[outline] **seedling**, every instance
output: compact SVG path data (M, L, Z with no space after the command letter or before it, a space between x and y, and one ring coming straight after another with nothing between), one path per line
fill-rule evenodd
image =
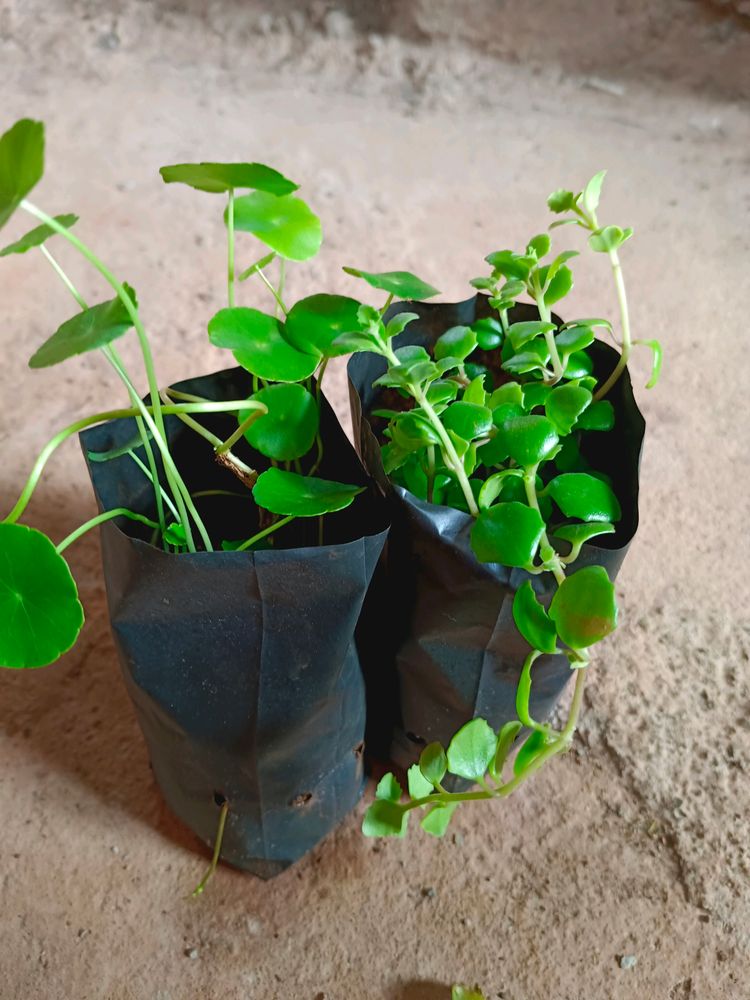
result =
M423 300L436 291L414 276L373 275L351 268L344 269L389 293L383 308L361 307L359 332L340 337L335 343L380 354L389 367L377 381L392 405L372 411L385 422L381 460L392 480L422 500L463 510L472 517L471 544L477 560L522 570L528 575L515 592L513 621L529 648L516 694L516 717L496 733L484 719L474 718L458 731L447 747L430 743L408 773L406 794L393 774L386 774L377 786L375 803L367 810L362 830L369 836L404 836L410 814L419 809L422 827L431 835L443 836L459 802L507 797L551 758L569 749L575 733L592 647L616 629L617 611L613 584L602 566L575 567L584 542L615 532L621 506L606 475L588 466L581 440L614 427L615 410L607 397L626 367L632 344L627 303L618 250L633 231L599 224L597 213L604 172L598 173L579 194L558 190L547 201L553 212L568 214L549 228L571 223L589 232L589 247L610 257L620 311L620 356L613 370L599 382L589 351L598 329L614 334L607 319L587 318L560 323L550 311L573 288L572 249L551 257L551 238L545 233L533 237L521 253L503 249L485 257L491 273L470 283L488 296L494 316L444 331L430 351L420 346L393 347L393 340L417 315L399 311L386 323L385 312L396 293ZM529 708L533 666L540 655L565 654L576 677L568 719L560 730L533 718ZM534 302L539 318L514 323L511 311L521 295ZM539 600L533 581L552 576L556 590L546 608ZM477 784L477 790L450 792L443 785L447 773ZM657 341L649 341L655 356L650 386L658 379L662 352Z
M119 279L72 230L79 218L74 214L49 215L27 198L44 171L44 125L24 118L0 137L0 228L20 209L34 218L36 227L0 251L1 258L39 249L76 301L78 309L29 359L32 369L53 366L85 352L99 351L127 389L128 405L81 418L57 433L43 449L15 506L0 524L0 666L30 669L50 664L75 643L84 618L76 587L62 552L87 531L115 517L125 517L147 526L153 543L176 555L220 548L244 551L273 545L278 533L295 518L318 518L318 543L324 542L324 517L350 506L363 487L318 478L324 444L319 431L322 377L337 334L350 326L359 303L340 296L310 296L288 311L283 301L283 263L308 259L317 253L322 240L320 220L295 193L298 185L264 164L183 164L161 168L163 180L226 197L227 306L208 323L211 343L232 350L236 361L253 375L254 391L249 398L215 401L159 387L151 346L134 288ZM103 421L134 417L137 434L125 447L88 457L101 462L128 454L154 489L153 517L120 507L95 515L56 545L41 532L19 523L51 454L70 436ZM241 539L211 539L199 511L201 492L190 493L171 452L164 418L174 415L213 445L216 460L232 471L260 509L259 530ZM47 245L57 235L97 270L114 293L114 298L88 305ZM282 318L236 305L237 284L255 274L268 286ZM132 330L138 338L148 387L146 401L142 400L114 342ZM264 255L238 275L235 267L237 231L252 233L265 247ZM196 418L211 413L236 414L238 428L222 441ZM268 467L258 472L232 451L244 437ZM281 265L276 283L265 272L276 259Z

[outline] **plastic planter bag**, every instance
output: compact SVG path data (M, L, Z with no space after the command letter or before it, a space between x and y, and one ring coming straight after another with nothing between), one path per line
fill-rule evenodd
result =
M381 464L379 443L367 416L378 407L381 390L371 385L385 370L384 358L370 353L353 356L348 366L355 439L366 467L390 494L393 520L387 551L361 625L364 666L370 678L370 712L382 721L368 743L389 756L403 768L417 760L423 746L435 739L445 745L464 723L477 716L486 718L495 729L515 717L516 688L528 648L515 626L512 614L513 594L529 575L522 570L478 562L471 549L469 534L473 518L465 512L424 502L406 490L389 484ZM601 564L614 580L638 525L638 472L645 422L635 402L627 371L609 394L616 417L613 431L590 433L582 450L594 468L609 475L623 511L616 533L585 545L576 565ZM407 310L419 315L396 340L396 345L431 345L447 328L492 315L485 296L477 296L457 304L400 303L392 312ZM535 664L530 709L538 720L550 713L572 675L567 659L560 654L541 656ZM597 373L610 371L616 362L616 351L598 342L589 349ZM511 313L511 322L539 319L535 307L520 304ZM551 597L544 575L530 578L542 602ZM386 635L376 622L391 621L392 630ZM388 704L398 704L398 712L388 715Z
M353 638L362 603L387 535L387 506L365 472L326 401L322 401L321 424L325 453L320 476L370 486L347 510L325 517L324 545L317 545L318 518L294 520L275 536L285 546L252 552L221 551L171 555L148 543L149 530L122 518L102 525L102 554L112 628L124 675L147 744L155 777L170 808L206 842L214 842L222 801L230 802L221 859L267 878L303 856L351 810L362 792L365 709L364 684ZM214 542L250 537L258 528L258 512L247 489L214 461L211 445L174 417L167 417L167 431L173 455L191 492L222 488L240 495L202 498L198 507ZM100 508L126 507L154 517L152 486L128 455L102 462L89 460L90 474ZM213 399L243 398L253 391L248 373L236 369L180 383L179 389ZM122 446L135 436L133 420L118 420L83 433L84 453L103 453ZM227 437L237 424L230 416L200 418L215 434ZM261 471L269 463L241 442L236 453Z

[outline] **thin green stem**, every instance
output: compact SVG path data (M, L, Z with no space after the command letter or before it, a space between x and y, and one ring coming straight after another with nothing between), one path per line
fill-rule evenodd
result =
M237 277L237 281L242 282L246 280L251 276L257 272L259 268L265 267L273 261L277 255L275 251L273 251L252 264Z
M330 356L324 356L316 374L316 398L319 404L322 393L322 384L325 373L330 360Z
M287 524L295 518L295 515L290 515L283 518L266 528L262 530L244 542L235 551L244 551L251 547L251 546Z
M234 308L235 304L235 240L234 217L234 190L230 189L228 193L227 224L228 256L228 304L230 308Z
M278 293L280 301L283 297L286 278L286 263L285 258L281 257L279 259L279 274Z
M252 411L239 425L237 429L225 440L216 448L217 454L228 453L235 443L243 438L246 432L256 420L268 413L267 407L261 403L248 401L247 408Z
M435 446L431 444L427 446L427 500L430 504L434 502L434 483L436 470L435 451Z
M130 519L144 524L159 531L160 525L148 517L124 508L116 508L109 511L104 512L90 519L73 531L62 541L56 547L57 552L61 553L70 545L90 530L107 521L119 516L124 516Z
M272 283L267 277L261 267L257 267L257 273L261 278L271 292L284 315L285 316L289 313L279 293Z
M61 430L50 439L39 454L20 496L13 508L2 523L15 523L23 513L27 506L49 459L56 449L69 437L89 427L111 420L134 417L141 412L137 408L119 408L100 412L74 422ZM239 401L195 403L181 403L161 407L164 413L178 415L185 413L208 412L230 412L244 409L247 405L247 400ZM145 407L150 413L154 407Z
M170 497L158 481L155 481L150 470L134 451L129 450L126 454L131 458L149 480L152 484L164 503L169 509L176 522L180 520L179 513Z
M564 370L559 354L553 331L546 330L544 334L545 341L550 354L553 372L553 377L550 381L551 385L559 382L563 376ZM539 282L538 276L534 274L535 279L531 290L537 306L541 320L545 323L551 323L551 311L545 301L544 292Z
M45 246L41 245L40 250L58 275L81 309L85 311L88 307L86 302L64 270ZM152 482L158 483L158 475L152 446L142 418L139 416L135 418L137 428L140 435L149 466ZM159 526L162 532L165 530L166 524L160 489L155 489L155 499ZM116 353L114 348L111 344L103 348L103 352L108 361L112 362L113 357L120 367L114 366L119 375L122 363ZM134 392L130 383L126 383L132 401L134 401Z
M227 817L229 810L229 802L225 799L222 804L220 812L216 838L212 858L209 867L201 880L191 894L192 898L196 898L203 893L208 883L213 876L217 868L221 852Z
M613 274L620 313L622 338L620 357L616 366L606 381L597 390L594 396L594 400L598 400L604 397L617 382L628 363L632 347L629 313L625 284L618 253L616 249L611 249L608 254Z

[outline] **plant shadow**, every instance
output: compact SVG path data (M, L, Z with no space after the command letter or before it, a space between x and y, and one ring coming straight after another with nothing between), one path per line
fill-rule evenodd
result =
M115 824L123 812L192 852L200 850L200 840L166 809L151 772L147 752L123 681L110 632L97 540L90 536L70 550L70 563L86 614L86 623L76 646L53 666L37 670L16 671L0 669L0 737L12 743L15 754L32 756L42 762L43 769L57 775L62 794L76 802L81 793L93 795ZM59 521L59 514L51 511L49 521ZM44 511L34 519L45 524Z

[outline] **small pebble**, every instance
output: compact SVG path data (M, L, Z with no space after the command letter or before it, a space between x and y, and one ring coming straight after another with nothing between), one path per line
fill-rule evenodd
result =
M120 854L120 849L118 846L114 845L111 848L111 852L116 855Z
M637 962L637 957L634 955L623 955L620 957L619 964L621 969L626 970L632 969L636 966Z
M436 890L432 887L423 887L421 891L423 897L428 898L435 898L437 894Z
M197 949L193 947L194 948L186 948L184 953L186 957L192 960L198 959L199 953Z

